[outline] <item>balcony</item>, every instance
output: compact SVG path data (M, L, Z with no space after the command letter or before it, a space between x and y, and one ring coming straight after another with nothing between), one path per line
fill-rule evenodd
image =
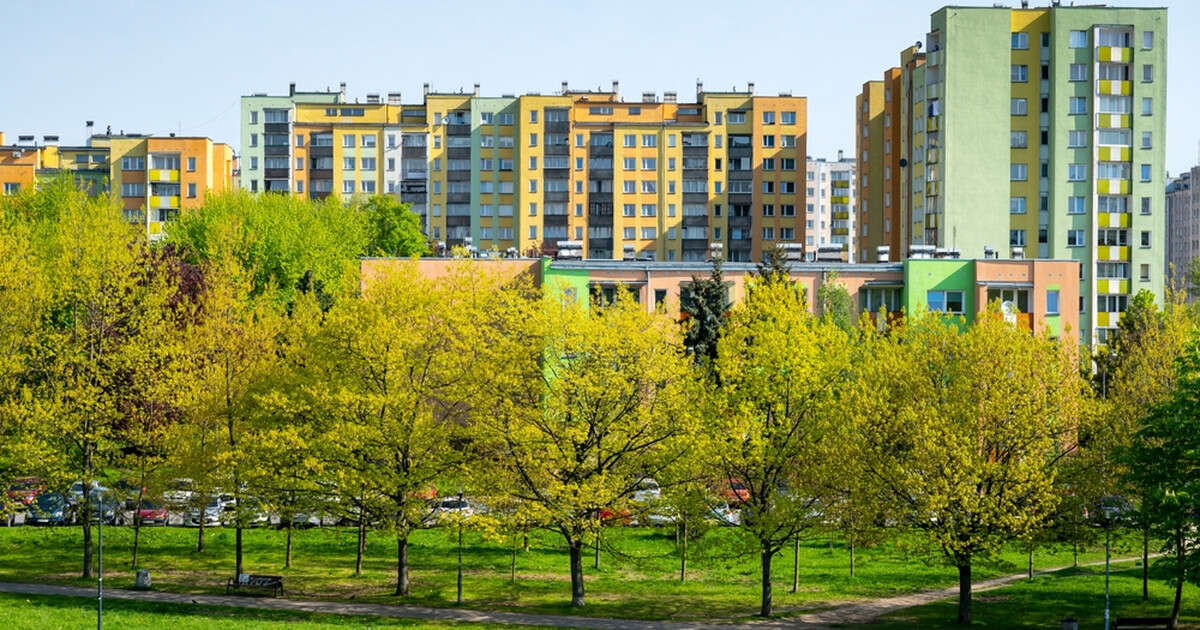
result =
M1096 246L1096 259L1099 261L1129 261L1129 246Z
M1098 149L1098 160L1104 162L1127 162L1131 161L1131 147L1125 146L1100 146Z
M940 116L930 116L927 118L926 129L928 131L934 131L940 128Z
M180 196L150 196L150 203L152 208L161 208L176 209L180 207Z
M1131 92L1131 82L1118 80L1099 80L1097 83L1097 94L1102 95L1129 95Z
M849 232L848 228L831 228L831 234L835 236L848 236Z
M940 150L936 148L931 148L926 151L925 158L926 162L930 164L934 164L938 163L940 156Z
M939 182L935 181L931 181L926 183L926 193L925 193L927 197L934 197L938 196L939 192Z
M148 181L153 182L178 182L180 179L180 170L162 169L152 169L148 171Z
M1096 127L1104 129L1115 129L1130 128L1131 124L1131 116L1127 114L1096 114Z
M831 204L849 204L850 200L849 196L833 196L829 199Z
M1128 294L1130 291L1130 281L1123 279L1096 279L1095 294Z
M1097 48L1097 60L1103 62L1129 63L1132 58L1132 48L1124 47L1101 46Z
M1113 327L1117 327L1119 323L1121 312L1096 312L1096 326L1106 328Z
M1097 225L1101 228L1129 228L1131 223L1130 213L1105 213L1097 213Z
M850 213L847 211L836 211L832 213L832 218L835 220L848 220L850 217Z
M1126 195L1130 194L1131 184L1130 180L1106 179L1097 180L1097 193L1104 195Z
M851 186L849 180L833 180L831 185L835 188L847 189Z

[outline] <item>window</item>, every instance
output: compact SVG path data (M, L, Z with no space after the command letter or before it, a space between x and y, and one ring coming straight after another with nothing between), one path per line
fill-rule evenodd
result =
M1082 196L1072 196L1068 198L1068 205L1067 210L1068 214L1086 214L1086 199Z
M250 170L257 170L259 167L258 162L258 158L255 156L250 156Z
M256 134L250 134L250 146L253 147L257 147L258 145L258 135Z
M363 134L361 137L361 147L371 148L375 147L377 138L374 134Z
M370 158L361 158L361 170L367 170L372 171L376 169L376 158L372 157Z
M1069 69L1069 81L1088 81L1088 65L1083 63L1071 63Z
M196 172L196 157L188 157L186 160L186 170L189 172Z
M714 134L713 147L716 148L722 148L722 134ZM703 145L698 145L701 146Z
M1068 148L1082 148L1087 146L1088 142L1088 136L1090 132L1086 130L1070 130L1068 133Z
M623 230L623 238L626 240L634 240L636 237L636 228L632 227L624 227Z
M631 171L636 169L636 158L632 157L626 157L622 159L623 168L624 170Z
M1150 281L1150 264L1141 264L1139 270L1139 277L1140 281L1146 282Z
M1026 214L1027 202L1026 197L1010 197L1010 213L1015 214Z
M1010 68L1010 78L1012 82L1027 82L1028 78L1028 69L1027 65L1019 64L1013 64Z
M187 185L187 195L189 199L196 199L196 184L192 183Z
M1082 229L1070 229L1067 233L1067 247L1083 247L1085 244L1085 231Z
M1151 181L1151 165L1147 164L1142 164L1140 167L1140 180L1143 182L1147 182Z
M1125 312L1127 304L1127 296L1123 295L1099 295L1097 298L1097 312Z
M1152 148L1152 132L1148 131L1143 131L1141 138L1141 149L1148 149Z
M780 119L781 124L786 125L794 125L796 122L796 113L793 111L785 111L780 113Z
M1028 37L1028 33L1022 32L1013 32L1011 39L1011 48L1015 50L1027 50L1029 46Z
M657 216L657 204L642 204L641 209L641 216L646 217L653 217Z
M537 202L530 202L528 208L529 216L537 216L538 212L537 211Z
M1010 134L1010 146L1013 148L1027 148L1027 131L1012 131Z
M610 106L593 106L589 108L589 114L596 115L609 115L613 114L613 108Z
M775 112L766 111L762 112L762 117L763 125L771 125L775 123Z
M773 148L775 145L775 135L764 135L762 138L763 148Z
M1148 83L1153 82L1154 73L1152 64L1144 64L1142 67L1142 83Z
M764 181L762 184L762 192L765 194L773 194L775 191L774 186L774 182L768 181Z
M1060 314L1059 308L1060 296L1060 291L1057 289L1048 289L1046 292L1046 315L1056 315Z
M1142 36L1142 48L1145 50L1149 50L1153 49L1154 35L1153 31L1143 31Z
M1097 229L1097 245L1102 246L1128 246L1128 234L1125 229Z
M258 124L258 111L252 110L250 113L250 124Z
M641 182L641 193L657 193L657 182L648 180Z
M644 240L652 240L657 237L656 232L656 228L651 226L652 227L641 227L641 238Z
M745 112L741 111L729 111L727 118L727 123L732 125L733 124L743 124L746 122L745 117Z
M1010 107L1011 111L1011 115L1018 115L1022 116L1027 115L1027 99L1023 98L1012 98Z
M786 148L791 148L796 146L795 141L795 135L789 134L785 135L780 135L780 146Z
M1128 114L1131 110L1131 98L1127 96L1109 95L1100 95L1097 99L1097 112L1103 114Z
M643 170L653 171L657 169L657 165L656 158L643 158L641 164L642 171Z
M1147 248L1151 247L1151 231L1140 231L1140 248Z
M355 184L354 180L343 180L343 193L351 194L355 192Z
M1014 163L1010 165L1010 181L1027 181L1027 165L1023 163Z
M964 309L964 292L960 291L950 291L932 290L927 292L927 304L930 312L939 312L951 314L962 314Z
M1087 48L1088 43L1087 31L1079 30L1072 30L1069 34L1069 40L1068 44L1070 48Z
M1151 215L1151 197L1141 197L1140 199L1141 215Z
M1068 106L1069 114L1074 115L1087 114L1087 101L1086 97L1069 97Z
M355 147L355 135L347 134L343 136L343 148L351 148Z
M528 188L529 192L533 193L537 192L538 185L536 179L530 179Z
M145 184L139 183L123 183L121 186L121 193L123 197L145 197ZM7 188L6 189L6 194L9 194ZM19 191L19 185L17 189Z
M530 133L529 136L529 147L537 147L538 138L536 133Z
M351 171L355 170L356 164L355 158L351 157L344 157L343 160L343 170L347 170Z
M763 240L774 240L774 227L764 227L762 230L762 236Z
M296 192L301 193L305 192L304 191L304 181L302 180L297 180L296 183ZM393 183L395 182L390 182Z
M764 204L762 207L762 212L763 216L774 216L774 204Z
M1115 279L1129 279L1129 263L1121 262L1096 262L1096 274L1098 278Z
M304 158L297 157L295 161L295 170L300 171L304 170L304 162L305 162Z
M623 147L629 148L636 147L636 134L625 134L623 137Z
M1148 97L1143 97L1141 103L1141 111L1142 115L1147 116L1152 115L1153 109L1152 98Z
M514 113L498 113L496 116L497 124L504 126L510 126L514 124Z
M532 155L529 159L529 170L537 170L537 157Z
M634 194L636 191L636 182L632 180L623 180L623 193L628 194Z
M138 156L131 156L121 158L121 170L145 170L145 161L144 157Z
M537 123L538 121L538 111L536 110L532 110L528 113L530 113L530 122L533 123Z
M1025 230L1008 230L1008 244L1014 247L1025 247Z
M529 239L536 239L538 230L536 225L530 225L529 228Z
M796 162L794 158L781 158L781 171L794 171L795 169Z
M1087 164L1068 164L1068 181L1084 181L1087 176Z
M642 147L657 147L657 136L653 134L643 134L642 137Z

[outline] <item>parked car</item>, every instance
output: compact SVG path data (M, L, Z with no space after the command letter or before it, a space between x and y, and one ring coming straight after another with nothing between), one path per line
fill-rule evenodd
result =
M45 490L41 480L35 477L28 477L16 479L12 482L7 490L7 496L11 502L24 506L30 506L41 492Z
M137 517L141 524L146 525L157 525L166 526L168 522L168 512L165 505L151 501L143 500L138 510Z
M740 525L741 521L741 515L739 510L733 507L728 502L723 502L715 505L711 508L711 514L710 519L714 521L719 525L730 526Z
M72 484L68 491L66 498L69 504L73 506L82 502L84 490L84 482L78 481ZM94 480L87 484L89 491L89 496L94 499L100 493L108 493L109 489L98 482Z
M750 497L750 493L749 489L744 483L739 480L732 480L726 487L721 490L721 497L731 504L738 504L746 502Z
M649 503L657 501L661 498L661 490L657 481L652 478L645 478L639 481L636 489L633 494L632 499L635 503Z
M32 525L63 525L69 523L69 506L61 493L41 493L30 505L24 523Z
M170 481L166 490L163 494L164 501L169 505L175 508L179 508L187 506L191 504L195 497L192 480L187 478L178 478Z
M634 516L632 511L627 508L606 508L601 508L599 516L602 523L607 526L616 525L622 525L627 526L634 523Z
M205 528L208 527L220 526L223 522L226 503L223 502L220 495L213 495L203 509L193 507L187 510L184 519L184 525L192 527L200 527L202 517Z
M469 518L475 514L475 507L466 499L455 496L442 498L434 507L433 514L435 521L439 521L449 517Z

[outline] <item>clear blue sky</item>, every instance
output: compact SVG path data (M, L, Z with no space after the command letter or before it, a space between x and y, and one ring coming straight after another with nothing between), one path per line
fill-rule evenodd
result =
M195 2L104 2L3 0L0 5L6 52L1 68L0 129L9 134L58 134L65 143L82 143L88 119L117 131L203 135L236 144L238 136L238 96L254 92L285 93L291 80L301 89L334 89L345 80L351 99L373 92L401 91L406 102L419 100L423 81L446 92L480 83L483 95L557 90L564 79L577 88L607 87L616 78L626 97L673 90L690 100L698 76L708 89L721 90L755 81L758 94L789 92L809 97L808 153L833 158L838 149L853 149L853 101L863 81L880 78L884 69L898 62L898 50L925 36L931 12L946 3L921 0L827 0L658 2L611 0L413 2L301 0L265 3L218 0ZM1200 32L1200 2L1125 0L1109 4L1169 6L1168 169L1172 174L1196 164L1200 127ZM1032 6L1047 6L1050 0L1033 0ZM960 0L957 4L993 4Z

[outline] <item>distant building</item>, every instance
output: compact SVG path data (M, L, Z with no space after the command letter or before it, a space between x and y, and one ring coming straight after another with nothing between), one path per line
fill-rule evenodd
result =
M805 246L807 251L815 253L817 246L844 245L847 254L846 260L854 260L855 249L854 243L856 208L856 164L854 159L844 157L843 152L839 150L836 162L809 156L806 162Z
M1174 287L1186 287L1185 278L1192 260L1200 257L1200 165L1169 181L1166 187L1166 205L1167 227L1166 260L1167 268L1172 275L1169 279ZM1194 301L1196 296L1188 298Z
M202 205L207 194L233 189L236 160L231 146L200 137L150 136L135 134L112 134L92 135L85 146L60 145L58 136L44 136L41 143L37 143L34 136L17 136L17 143L7 144L4 134L0 133L0 180L5 195L17 194L42 179L54 177L63 172L70 173L77 183L95 194L117 192L122 200L124 215L130 222L144 226L150 239L162 238L164 224L176 218L181 210Z
M1082 341L1103 343L1115 329L1131 295L1146 288L1162 299L1164 276L1165 219L1162 192L1164 184L1167 9L1055 4L1049 7L1025 8L947 6L933 13L925 40L900 52L900 65L885 71L882 80L867 82L856 101L856 137L859 165L859 260L901 259L912 245L957 250L965 257L1000 256L1076 259L1082 263L1079 310Z

